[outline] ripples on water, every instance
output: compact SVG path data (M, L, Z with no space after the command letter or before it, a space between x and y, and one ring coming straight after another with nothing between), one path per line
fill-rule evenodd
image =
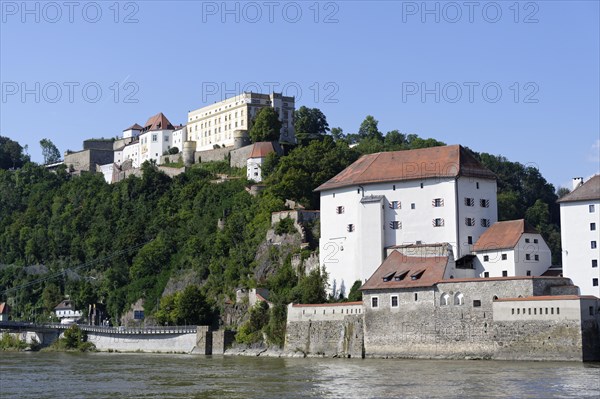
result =
M600 398L600 364L473 361L349 359L284 359L244 357L206 357L195 355L121 354L94 353L89 354L53 353L0 353L0 399L91 398L330 398L482 398L508 397L516 398Z

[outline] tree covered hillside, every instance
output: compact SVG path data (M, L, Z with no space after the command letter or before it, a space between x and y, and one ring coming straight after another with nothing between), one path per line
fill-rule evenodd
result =
M270 248L268 254L277 268L266 274L257 273L256 255L270 227L271 212L282 210L286 199L298 201L308 208L318 209L319 197L313 190L352 163L362 154L378 151L404 150L445 144L438 141L393 131L383 135L377 128L377 120L368 116L357 134L345 135L340 128L316 127L317 133L308 135L285 156L269 155L263 169L267 188L257 197L248 194L244 171L233 170L225 163L196 165L172 180L147 162L142 166L143 178L133 176L109 186L100 174L69 175L64 169L53 172L33 163L14 149L1 148L0 177L0 301L7 301L13 306L13 319L47 318L56 304L68 294L81 310L96 302L105 303L113 324L136 301L143 298L146 315L162 323L216 322L226 299L233 300L238 287L268 287L276 305L265 320L255 315L261 326L276 343L281 342L285 316L284 305L290 301L315 302L325 300L323 286L325 276L317 272L306 276L297 274L290 266L291 253L301 253L299 245L286 252L281 248ZM474 154L498 176L500 219L525 218L545 235L558 262L560 258L560 241L555 190L535 169L488 154ZM236 177L219 183L215 182L215 172L227 173ZM172 282L187 274L192 276L181 288ZM303 111L307 115L315 114L322 125L322 113ZM250 337L257 332L246 327L244 335ZM203 309L200 315L187 314L192 309ZM218 219L224 219L224 228L217 228ZM319 125L306 120L302 118L304 126ZM308 250L317 250L314 242ZM190 284L196 288L183 291Z

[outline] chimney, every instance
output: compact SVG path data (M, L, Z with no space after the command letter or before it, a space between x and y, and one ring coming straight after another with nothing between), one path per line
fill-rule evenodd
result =
M572 179L572 191L576 189L583 184L583 178L581 177L576 177Z

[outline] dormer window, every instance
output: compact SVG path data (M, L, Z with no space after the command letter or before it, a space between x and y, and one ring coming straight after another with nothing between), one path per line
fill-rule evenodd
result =
M396 272L394 271L389 273L384 276L383 277L383 281L386 282L387 282L391 281L394 276Z
M411 275L411 280L416 280L420 279L423 274L425 270L419 270Z
M408 271L404 271L404 272L399 273L394 276L394 281L401 281L405 278L408 273Z

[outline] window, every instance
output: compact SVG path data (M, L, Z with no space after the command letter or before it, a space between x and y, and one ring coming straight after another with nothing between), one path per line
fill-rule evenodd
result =
M134 319L137 320L143 320L144 318L144 311L142 310L135 310L134 313Z
M445 293L443 293L440 298L440 305L443 306L448 306L449 304L449 294Z
M417 301L418 299L418 295L416 292L414 295L414 301Z
M597 268L598 266L598 260L596 259L594 259L590 262L592 262L592 268Z
M357 188L357 194L360 194L360 188Z
M164 141L167 142L169 141L169 137L167 136L165 136Z
M483 260L485 261L483 262L487 262L489 261L489 257L488 255L484 255Z
M473 307L481 307L481 301L479 300L473 300Z
M441 198L437 198L432 201L432 206L435 207L443 207L444 205L444 200Z
M593 306L589 306L589 315L592 316L594 315L594 308Z
M590 229L591 231L595 231L596 229L596 223L590 223Z
M502 276L505 277L509 276L508 275L508 272L505 270L502 271Z
M157 134L153 134L152 137L152 142L157 142L158 140Z
M595 205L591 204L590 206L589 204L589 213L594 213L595 211Z
M457 292L454 297L454 305L458 305L459 306L464 305L464 296L462 293L458 292Z
M597 242L595 241L591 241L591 249L596 249L597 247Z
M531 271L529 270L526 271L526 276L531 276Z
M414 209L412 210L416 209L416 207L415 203L411 203L411 209Z
M502 254L501 257L502 260L507 260L507 254Z
M355 229L353 224L348 224L347 227L347 231L349 232L353 232Z
M372 308L378 308L378 297L372 297L371 300L371 304Z
M484 278L489 278L489 272L484 272Z
M467 217L466 219L465 217L465 224L468 226L475 226L475 218L471 218Z
M391 307L393 308L397 308L398 306L398 296L394 295L392 295L391 298Z
M343 214L345 209L344 208L343 206L337 206L336 209L336 213L339 214Z
M525 238L525 243L530 243L530 239L529 238Z
M539 255L535 254L537 255L534 255L534 259L535 261L539 261Z
M396 185L393 185L393 191L397 190L396 189Z
M531 255L530 254L526 254L525 257L526 260L531 260Z
M473 240L472 236L468 236L467 239L467 243L469 244L473 244Z
M537 239L533 239L533 243L537 244L538 243L538 239L536 238Z
M423 183L420 183L420 188L422 189L424 187Z
M475 202L474 203L474 198L465 198L464 200L465 206L469 206L473 207Z
M435 220L434 218L432 222L433 226L434 227L443 227L444 225L444 219L442 218L436 218Z
M484 227L490 227L490 219L481 219L481 226Z
M488 208L489 206L490 201L486 199L480 199L480 206L484 208Z
M593 278L592 280L592 284L594 287L598 286L598 278Z
M389 205L390 208L393 209L400 209L401 207L401 203L398 201L391 201Z
M389 223L390 229L391 229L397 230L395 229L400 229L401 225L402 224L398 221L392 221Z
M477 189L481 188L479 186L479 182L476 182L476 189Z

